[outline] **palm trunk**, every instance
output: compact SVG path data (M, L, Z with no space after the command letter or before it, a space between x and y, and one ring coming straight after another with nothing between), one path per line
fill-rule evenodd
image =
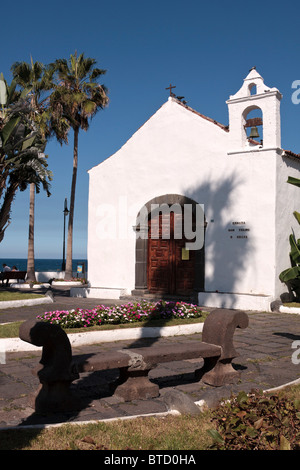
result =
M30 185L30 198L29 221L29 228L28 245L28 249L27 272L27 281L32 282L36 282L35 270L34 253L34 223L35 201L35 186L32 182Z
M73 272L72 268L73 246L73 227L74 213L75 199L76 181L77 177L78 157L78 143L79 127L74 128L74 141L73 164L73 169L71 189L70 206L69 218L68 225L67 250L66 259L66 264L65 279L71 279Z

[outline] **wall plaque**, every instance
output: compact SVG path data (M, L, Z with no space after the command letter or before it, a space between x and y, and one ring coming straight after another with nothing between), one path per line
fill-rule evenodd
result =
M230 233L230 238L233 239L233 238L240 239L247 239L248 237L248 232L250 232L250 227L249 229L246 225L246 222L242 220L238 220L240 221L233 221L231 222L231 226L234 226L234 228L228 228L228 232L232 232ZM237 233L232 233L233 232L239 232ZM238 233L241 232L243 233Z

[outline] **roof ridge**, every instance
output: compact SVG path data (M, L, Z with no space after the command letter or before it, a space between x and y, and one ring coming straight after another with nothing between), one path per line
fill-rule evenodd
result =
M224 131L229 132L229 127L228 125L226 126L211 118L207 116L206 116L199 112L195 110L186 104L181 102L180 100L175 97L172 97L170 98L183 107L206 120L216 125L224 130Z

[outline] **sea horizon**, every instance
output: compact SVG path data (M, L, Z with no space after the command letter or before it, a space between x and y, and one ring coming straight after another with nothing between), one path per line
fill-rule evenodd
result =
M62 259L56 258L35 258L35 272L62 272ZM27 258L8 258L1 257L0 259L1 265L0 270L2 270L2 266L5 262L11 269L15 265L19 271L27 271ZM77 272L77 265L84 263L84 269L87 273L87 259L81 258L77 258L72 260L72 268L73 272Z

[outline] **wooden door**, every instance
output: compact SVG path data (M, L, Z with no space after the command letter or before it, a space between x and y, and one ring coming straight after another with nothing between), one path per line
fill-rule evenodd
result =
M170 215L160 214L150 218L148 228L148 263L147 274L148 288L149 292L154 293L181 295L187 295L193 292L195 277L195 251L185 251L186 240L183 233L183 220L182 215L171 212Z

